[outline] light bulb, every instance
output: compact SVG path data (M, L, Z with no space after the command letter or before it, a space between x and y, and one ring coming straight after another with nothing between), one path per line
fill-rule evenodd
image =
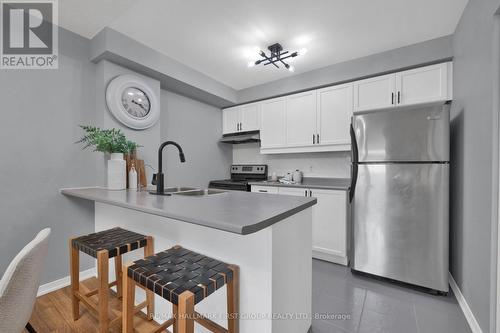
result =
M303 48L299 50L299 55L305 55L308 51L308 49L304 48Z
M293 72L294 72L294 68L295 70L294 66L291 65L287 67L288 71Z

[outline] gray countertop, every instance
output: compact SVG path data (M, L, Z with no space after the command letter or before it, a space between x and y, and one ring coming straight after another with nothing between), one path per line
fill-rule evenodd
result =
M285 184L268 180L268 181L249 182L250 185L269 186L287 187L310 188L321 189L344 190L349 190L351 183L351 179L347 178L330 178L308 177L304 177L302 183L298 184Z
M165 196L152 195L145 191L139 192L132 190L113 191L102 188L94 187L88 188L61 189L61 193L65 195L135 210L221 230L244 235L259 231L316 204L316 198L284 196L246 192L229 191L222 193L199 197L195 197L179 195Z

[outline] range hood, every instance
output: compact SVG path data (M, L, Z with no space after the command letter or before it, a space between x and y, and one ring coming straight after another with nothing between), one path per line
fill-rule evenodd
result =
M225 134L220 141L220 142L224 143L233 144L240 144L254 142L260 142L260 132L258 131L249 131L247 132L238 133L230 134Z

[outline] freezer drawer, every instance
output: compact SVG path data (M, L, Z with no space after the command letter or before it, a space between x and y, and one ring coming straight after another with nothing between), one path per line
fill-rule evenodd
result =
M438 106L417 107L406 109L393 109L357 115L353 116L352 123L354 137L353 144L357 146L357 157L359 162L410 161L449 161L449 124L450 120L449 105L436 105Z
M352 267L356 270L442 291L448 291L448 223L449 217L448 213L449 195L448 188L449 164L360 164L358 168L358 176L354 196L353 223L353 238L354 246Z

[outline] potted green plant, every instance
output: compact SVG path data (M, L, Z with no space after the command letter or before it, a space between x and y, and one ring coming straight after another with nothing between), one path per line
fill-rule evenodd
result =
M107 188L111 190L119 190L126 189L126 162L124 159L124 154L135 154L136 150L139 146L138 144L127 139L121 130L113 128L114 129L102 129L98 127L83 125L79 126L84 130L85 134L77 143L85 144L82 149L85 149L92 147L96 151L110 154L110 158L107 162Z

